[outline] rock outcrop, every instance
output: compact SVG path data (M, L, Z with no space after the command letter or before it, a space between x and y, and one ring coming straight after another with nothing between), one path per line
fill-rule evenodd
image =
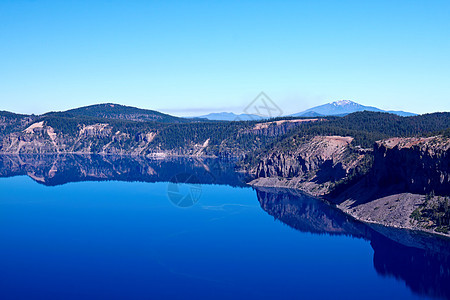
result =
M424 138L394 138L376 142L374 149L374 161L370 172L356 184L350 187L341 194L332 199L340 209L362 221L394 227L428 231L430 232L448 234L450 226L449 222L448 199L450 192L450 139L442 136Z
M333 136L316 136L316 137L298 142L296 147L281 151L277 149L262 157L257 166L252 171L257 178L251 183L258 186L265 186L286 187L300 189L313 195L321 195L325 194L338 182L345 179L358 170L366 156L367 152L351 146L353 138L349 137Z
M5 154L73 154L88 154L146 156L156 156L185 155L200 156L199 153L203 155L208 156L205 150L207 144L205 140L199 143L187 142L185 147L174 149L161 149L160 145L153 143L154 138L158 135L158 131L151 128L144 132L139 132L134 135L127 133L113 130L113 126L107 123L97 123L88 125L80 124L77 131L71 134L56 131L53 127L42 121L32 124L23 130L18 132L13 132L2 136L0 140L0 153Z
M374 162L371 174L373 182L381 188L388 186L396 185L405 192L424 194L433 192L442 195L450 195L450 139L440 136L435 137L421 138L393 138L377 142L374 148Z
M315 136L314 138L297 143L295 147L287 147L286 150L276 149L261 157L257 166L252 170L257 178L250 183L256 186L283 187L300 190L314 196L322 196L338 205L341 210L362 221L400 228L405 228L446 234L450 231L448 202L447 198L450 194L450 139L442 136L422 138L392 138L376 142L373 151L364 150L350 146L353 139L346 137Z
M304 124L327 121L326 119L318 118L313 118L309 119L304 119L284 120L274 121L259 123L255 124L252 128L247 129L242 132L245 134L247 133L259 135L274 136L278 136L283 135L287 133L291 130Z

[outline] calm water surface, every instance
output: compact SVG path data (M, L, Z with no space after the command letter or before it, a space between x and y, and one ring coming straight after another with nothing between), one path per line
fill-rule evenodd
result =
M21 169L0 179L0 299L185 299L189 298L206 299L409 299L448 298L450 286L448 241L407 232L391 231L384 228L371 228L349 218L322 202L302 195L296 195L287 191L257 190L237 184L226 185L221 181L227 171L212 173L211 177L217 184L197 183L201 193L196 204L185 209L175 205L168 199L168 183L161 177L161 182L140 182L109 180L117 179L103 168L101 181L70 180L71 173L64 173L67 183L48 184L50 179L65 181L54 176L42 179L42 174L49 174L50 166L34 173L27 168L28 176L12 176L21 174ZM153 166L154 174L142 167L139 172L154 175L159 171ZM180 185L181 192L190 191L191 185ZM184 166L184 170L192 171L192 167Z

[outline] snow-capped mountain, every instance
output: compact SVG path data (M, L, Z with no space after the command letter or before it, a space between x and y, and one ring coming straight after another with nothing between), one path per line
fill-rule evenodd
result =
M396 114L402 116L412 116L417 114L401 111L386 111L375 107L369 106L365 106L349 100L340 100L334 102L314 107L299 113L293 114L290 116L301 117L311 117L322 116L345 115L356 112L360 111L364 111L385 112Z
M387 112L401 116L413 116L417 114L401 111L387 111L371 106L365 106L349 100L340 100L334 102L314 107L304 111L290 115L296 117L310 117L333 116L344 116L351 113L362 111ZM231 112L218 112L196 117L210 120L231 121L239 120L243 121L250 120L262 120L263 118L259 116L250 114L235 114Z

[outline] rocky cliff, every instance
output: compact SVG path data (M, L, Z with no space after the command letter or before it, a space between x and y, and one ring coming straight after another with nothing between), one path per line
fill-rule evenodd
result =
M259 162L250 171L257 177L252 184L263 186L274 186L296 188L302 189L313 195L324 195L340 184L347 183L350 177L359 177L364 180L364 185L381 190L391 190L405 193L422 194L433 193L437 195L450 195L450 138L439 136L424 138L392 138L376 142L373 150L363 149L351 145L352 137L328 136L316 136L316 137L295 142L294 147L282 148L276 148L259 158Z
M256 186L285 187L300 190L315 196L322 196L338 205L340 209L360 220L395 227L424 230L446 234L450 233L450 150L450 138L442 136L419 138L392 138L376 142L372 151L351 146L352 138L335 136L316 136L316 137L295 142L295 147L280 147L260 157L258 164L251 170L257 178L250 183Z
M450 211L449 207L450 185L450 139L442 136L424 138L394 138L376 142L374 149L374 161L370 172L357 183L332 199L342 210L363 221L397 227L415 229L448 234L450 230Z
M361 166L366 164L367 155L368 151L350 146L353 138L349 137L335 136L317 136L313 138L305 139L298 141L294 141L295 145L284 150L275 149L262 157L256 167L251 170L257 178L251 183L258 186L265 186L286 187L300 189L313 195L323 195L327 193L338 183L361 171Z
M56 130L44 121L40 121L32 124L23 130L4 135L0 140L0 153L7 154L55 154L59 153L117 155L148 156L189 155L199 156L203 155L208 144L208 140L202 140L197 143L191 141L187 141L184 146L174 149L162 149L160 144L156 143L152 143L158 133L158 129L148 126L145 131L140 131L133 134L116 130L109 123L79 124L75 133L66 133Z
M405 192L424 194L433 192L442 195L450 195L450 139L440 136L435 137L421 138L393 138L377 142L374 147L374 160L373 169L371 173L373 182L382 188L387 186L398 185L401 190Z
M286 120L262 123L252 122L178 122L174 123L142 122L132 121L125 119L92 118L83 116L79 117L67 117L65 112L62 117L56 113L49 116L41 117L36 120L25 118L22 126L16 126L14 131L0 130L0 153L7 154L69 153L86 154L100 154L146 156L192 156L241 157L247 153L254 151L275 141L278 136L284 135L296 128L301 124L315 122L319 120ZM136 115L131 114L130 118Z
M254 126L243 131L243 133L247 133L259 135L276 136L280 136L285 134L294 129L302 125L310 123L324 122L328 120L321 118L312 118L310 119L300 119L286 120L282 120L267 122L258 123L254 125Z

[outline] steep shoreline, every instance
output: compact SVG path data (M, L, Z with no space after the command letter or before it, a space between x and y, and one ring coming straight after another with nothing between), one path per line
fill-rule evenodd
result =
M424 231L425 232L450 237L450 234L445 234L428 229L416 226L410 223L409 215L414 211L415 207L423 204L424 195L406 193L398 194L394 194L377 199L372 200L368 203L360 205L356 208L352 206L353 202L347 199L342 203L337 203L339 199L334 199L330 197L325 197L322 195L312 194L308 192L308 188L299 188L297 184L294 188L292 184L286 184L281 180L273 178L267 180L254 180L248 184L255 188L285 189L299 191L311 197L314 197L335 205L341 211L357 220L365 223L376 224L394 228ZM386 216L384 211L380 209L378 216L372 213L387 205L391 205L389 207L393 216ZM400 205L396 206L397 202ZM307 187L308 184L303 185Z
M450 169L449 165L450 139L440 136L426 138L397 138L380 141L375 144L373 152L374 159L370 169L360 173L352 180L347 180L355 167L362 159L350 161L352 150L349 145L337 145L329 142L325 147L310 147L317 144L317 137L311 141L305 154L305 148L298 148L298 152L280 154L277 150L260 160L258 167L252 171L261 176L249 183L255 187L289 188L301 191L315 197L319 197L335 204L339 209L358 220L369 223L373 223L391 227L425 231L431 233L449 236L447 223L449 214L448 199L450 184ZM328 172L339 166L345 171L341 178L329 176L327 181L319 180L323 173L323 165ZM307 172L299 171L283 177L283 170L297 170L295 163L302 165ZM323 138L320 142L329 141L329 138ZM341 185L334 185L337 180Z
M321 200L333 205L344 213L359 221L370 224L376 224L392 228L405 229L425 232L442 236L450 237L450 233L444 233L418 226L414 223L411 223L410 215L414 211L416 207L423 204L425 196L420 194L402 193L394 194L369 201L370 202L354 207L352 201L347 200L339 204L336 199L331 198L309 193L305 188L292 187L292 185L284 185L281 180L277 185L274 181L264 180L262 181L254 180L248 184L255 188L284 189L298 191L307 195ZM386 206L390 211L389 215L385 214L387 211L380 209ZM379 214L373 215L378 210Z

